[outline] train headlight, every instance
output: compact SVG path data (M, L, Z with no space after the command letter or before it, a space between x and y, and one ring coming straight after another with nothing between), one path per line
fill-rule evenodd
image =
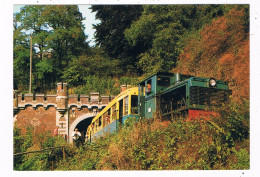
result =
M215 79L213 78L212 77L209 81L210 86L214 87L215 85L216 87L216 83L217 84Z

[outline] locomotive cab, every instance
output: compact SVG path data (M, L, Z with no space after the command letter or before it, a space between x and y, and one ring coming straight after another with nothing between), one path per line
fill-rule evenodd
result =
M161 92L171 85L179 81L180 80L180 76L179 74L167 73L159 72L146 78L138 84L139 93L138 100L138 104L139 116L142 117L151 118L154 116L158 109L158 105L159 101L158 99Z

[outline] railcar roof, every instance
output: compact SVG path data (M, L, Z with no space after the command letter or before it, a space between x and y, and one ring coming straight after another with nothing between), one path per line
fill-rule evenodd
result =
M140 84L144 82L152 77L156 75L170 76L174 76L175 74L176 73L162 72L159 72L155 73L147 77L137 84Z
M110 102L109 103L106 107L93 118L91 123L95 122L95 121L109 109L117 102L119 98L125 95L125 96L129 94L130 94L131 91L135 92L134 91L138 92L138 87L131 87L133 88L129 88L119 94Z

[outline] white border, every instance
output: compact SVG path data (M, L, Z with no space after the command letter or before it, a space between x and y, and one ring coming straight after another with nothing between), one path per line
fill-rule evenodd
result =
M29 177L53 175L58 176L105 176L162 176L190 176L194 177L199 176L234 176L238 177L251 176L259 176L260 172L260 158L259 153L260 149L259 144L259 112L259 103L260 99L259 94L260 73L259 64L260 59L259 46L259 9L260 9L258 1L248 0L186 0L179 1L171 0L111 0L90 0L86 1L82 0L73 1L69 0L15 0L1 0L0 4L1 32L1 45L0 49L1 53L0 65L1 87L1 121L2 125L1 132L2 137L1 142L1 162L0 167L3 175L14 176L19 176L23 175ZM105 172L101 171L59 172L19 172L13 171L12 162L12 122L12 80L13 76L12 59L12 18L13 4L93 4L185 4L250 4L250 92L251 96L250 105L251 110L250 121L251 136L250 141L251 152L250 159L250 170L202 171L118 171L109 171Z

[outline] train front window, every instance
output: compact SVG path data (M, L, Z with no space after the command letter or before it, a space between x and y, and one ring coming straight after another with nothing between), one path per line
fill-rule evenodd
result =
M138 114L138 96L136 95L132 95L131 98L131 114Z
M170 85L170 78L168 77L158 77L157 82L158 85L161 86L165 86L166 87Z

